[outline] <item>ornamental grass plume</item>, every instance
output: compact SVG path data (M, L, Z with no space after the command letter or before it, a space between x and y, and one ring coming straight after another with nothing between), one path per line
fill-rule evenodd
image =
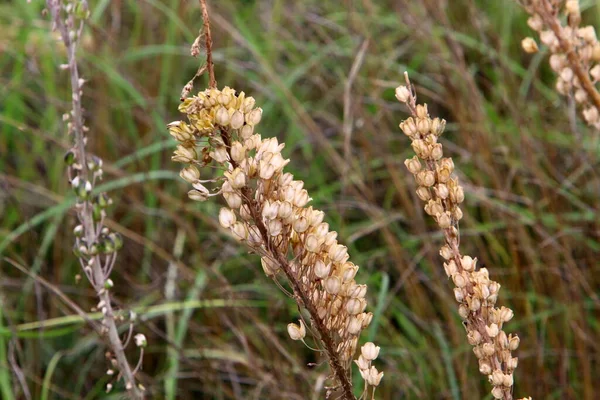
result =
M144 399L144 387L140 384L136 384L136 374L141 365L143 357L143 348L147 345L144 334L136 334L135 339L136 344L140 349L140 357L136 367L132 368L125 354L125 349L133 334L134 313L129 319L129 330L127 339L122 342L116 321L122 318L116 314L112 304L111 291L113 284L110 275L116 262L118 252L124 243L118 233L112 232L104 225L106 210L113 202L106 193L94 194L94 188L103 175L102 159L87 153L86 148L88 128L84 124L82 97L85 80L80 78L76 53L77 45L89 12L86 1L73 1L47 0L46 5L52 16L53 28L58 30L67 51L68 63L62 67L70 73L72 111L62 117L67 122L68 134L73 138L73 148L67 152L65 157L70 184L76 196L75 208L79 223L74 230L75 241L74 252L78 258L84 274L93 287L98 299L95 309L101 311L103 316L99 330L100 334L106 338L110 349L106 354L110 366L106 374L111 377L116 373L116 380L123 378L129 399ZM112 390L113 384L109 382L106 387L107 393Z
M444 158L442 146L438 139L445 129L446 121L438 118L431 118L426 104L417 104L416 95L406 74L406 86L399 86L396 90L396 98L410 109L411 116L400 124L400 128L411 140L416 156L406 160L405 165L413 175L418 186L416 194L425 204L425 212L432 216L444 234L445 244L441 247L440 254L443 258L445 272L455 285L454 294L459 305L458 312L466 328L468 341L472 346L479 363L479 371L487 376L493 387L491 393L495 399L513 400L513 375L518 359L511 354L519 346L519 337L513 334L506 334L503 330L503 324L513 318L513 311L505 307L495 308L501 284L490 279L487 268L477 268L477 258L461 254L459 249L460 237L458 223L463 216L460 206L465 197L463 188L453 175L454 165L452 158Z
M531 16L528 20L528 26L538 33L541 43L547 46L551 54L549 61L550 66L557 74L556 90L563 96L572 96L578 105L587 124L600 130L600 94L595 86L600 80L600 46L593 26L580 27L581 19L579 0L522 0L518 1ZM522 46L527 53L535 53L538 49L536 41L529 37L522 40ZM561 9L567 17L567 24L563 25L560 19Z

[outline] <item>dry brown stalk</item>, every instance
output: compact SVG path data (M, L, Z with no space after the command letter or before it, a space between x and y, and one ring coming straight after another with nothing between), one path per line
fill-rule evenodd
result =
M542 43L547 46L552 54L550 58L550 66L558 75L556 86L557 91L564 96L573 96L576 102L580 106L585 121L591 126L600 129L600 93L595 86L600 80L600 46L593 26L580 27L581 18L579 0L521 0L519 2L531 16L528 21L528 25L537 32ZM522 43L524 50L529 53L535 53L538 49L536 41L532 38L525 38ZM560 20L560 15L561 8L567 16L567 25L563 26Z
M416 156L405 161L406 168L413 174L418 187L416 192L418 197L426 203L425 208L426 213L432 216L444 233L445 243L439 254L445 259L444 268L447 275L455 285L454 293L459 306L459 313L465 324L468 342L474 346L474 352L479 361L479 371L488 377L493 387L492 394L496 399L512 400L513 372L519 361L510 354L519 346L519 338L514 334L507 335L502 329L504 323L512 319L513 311L505 307L495 308L500 285L490 279L487 268L476 268L477 259L460 253L460 235L457 222L464 216L459 205L464 201L464 191L457 178L453 177L454 165L452 158L444 158L442 146L438 139L445 129L446 121L438 118L430 118L426 104L417 104L416 95L405 72L406 86L401 86L396 89L396 97L409 108L412 116L400 124L400 128L411 140Z
M77 196L76 211L80 224L75 229L76 242L74 250L80 261L81 267L97 294L99 301L97 307L104 315L99 333L106 336L111 352L109 358L119 370L118 378L123 377L129 398L138 400L144 398L143 390L135 382L135 371L128 362L116 323L116 317L112 304L110 293L113 283L109 276L116 262L117 252L122 247L122 240L118 234L112 233L103 224L106 213L105 209L111 204L111 200L103 193L97 196L92 193L96 182L102 178L102 160L87 154L85 149L87 128L84 124L83 111L81 101L84 80L80 78L76 53L78 41L89 13L86 0L63 2L59 0L47 0L46 4L52 16L54 29L58 29L67 51L68 63L65 67L70 73L72 96L72 111L64 116L63 120L68 121L69 132L74 138L74 146L65 157L68 167L69 180ZM143 335L136 335L136 341L141 347L146 344ZM112 389L112 384L108 384L107 390ZM144 355L142 349L140 359ZM132 332L130 324L130 337Z
M195 187L188 194L192 200L204 201L213 196L223 195L228 206L221 209L219 219L220 225L231 231L232 235L261 257L263 271L285 291L278 280L282 275L288 282L299 308L307 311L310 321L310 330L316 340L317 350L326 354L332 373L327 395L350 400L355 400L350 372L360 333L372 321L372 313L365 313L367 285L358 285L354 278L359 267L348 261L347 248L336 241L337 233L329 230L329 225L324 222L324 212L306 206L310 199L302 181L294 180L292 174L282 172L288 161L280 155L284 145L278 143L277 138L263 139L254 131L262 117L262 109L255 107L255 100L228 87L217 89L212 65L209 23L205 2L201 1L204 16L209 88L183 101L179 109L186 114L189 122L177 121L169 124L170 134L180 142L172 160L189 165L181 170L181 177ZM356 362L365 381L365 396L370 393L372 397L383 376L371 363L378 355L380 348L368 342L361 349L361 355ZM200 168L213 163L225 172L223 177L200 180ZM304 340L307 328L302 318L298 324L288 324L288 333L293 340ZM216 184L216 188L212 191L205 187L206 182Z

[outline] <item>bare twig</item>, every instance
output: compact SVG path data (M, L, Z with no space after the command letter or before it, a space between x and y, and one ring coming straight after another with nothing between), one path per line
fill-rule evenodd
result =
M102 323L101 333L106 334L110 348L115 357L129 395L130 399L141 399L145 396L136 384L134 374L125 355L124 348L119 335L111 302L110 289L113 283L108 277L118 250L123 242L115 233L109 233L108 228L102 226L105 214L105 208L111 203L104 193L93 199L91 195L95 182L102 177L102 163L100 159L88 156L85 149L87 128L85 127L81 99L84 80L80 78L76 56L77 44L82 32L85 20L89 14L86 0L64 2L60 0L47 0L46 4L51 13L54 26L60 33L67 51L68 63L66 67L70 73L72 96L72 110L70 114L66 114L64 119L69 121L69 131L74 135L74 148L66 155L69 177L78 198L76 209L80 225L75 229L76 239L75 251L79 258L82 268L96 292L99 300L98 307L102 310L104 317Z

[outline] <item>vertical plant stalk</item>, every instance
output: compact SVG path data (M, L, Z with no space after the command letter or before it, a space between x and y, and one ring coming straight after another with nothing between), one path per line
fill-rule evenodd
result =
M492 394L495 399L512 400L513 372L519 360L510 353L519 346L519 337L512 334L508 335L502 330L503 324L513 318L513 311L505 307L496 308L495 304L497 300L500 284L489 279L489 274L487 268L476 268L477 259L460 253L460 235L457 224L463 215L460 205L464 200L464 191L457 178L453 177L454 163L451 158L443 158L443 149L438 139L445 129L446 121L438 118L433 119L429 116L427 105L417 105L416 95L405 72L406 86L401 86L396 89L396 96L399 101L406 104L412 116L400 124L400 128L411 140L416 156L405 161L406 168L412 173L418 186L416 195L427 204L424 208L426 213L432 216L444 234L445 244L440 251L440 255L445 259L444 268L447 275L455 285L454 293L459 306L458 312L464 322L468 341L472 346L479 363L479 371L487 376L493 387Z
M201 0L203 14L209 88L190 98L184 98L179 110L187 115L189 122L175 121L168 125L170 134L180 143L173 155L173 161L189 164L179 174L194 187L187 194L194 201L205 201L212 196L223 195L228 206L220 210L219 223L260 257L264 272L285 292L278 279L283 275L292 288L292 295L300 309L305 309L310 317L311 332L316 340L317 351L326 353L331 370L332 386L327 388L327 395L347 400L355 400L350 371L360 332L369 325L373 317L372 313L365 313L367 285L358 285L354 279L359 267L348 261L347 248L336 241L337 233L329 230L329 225L323 221L325 213L306 206L310 199L302 181L294 180L292 174L282 172L287 162L280 153L285 144L279 144L276 138L264 139L253 131L262 118L262 109L255 107L255 99L228 87L219 90L216 86L212 61L212 40L210 35L209 18L205 1ZM371 363L379 355L379 347L367 342L361 349L361 354L356 363L365 382L365 395L373 395L383 376ZM299 325L288 323L288 333L293 340L305 340L306 327L302 318ZM200 179L200 168L212 163L223 172L223 176L210 179ZM200 35L191 47L192 56L199 53ZM181 93L187 95L191 89L189 82ZM212 191L205 187L206 182L217 185Z
M69 120L69 133L73 135L74 145L72 150L67 153L65 160L69 166L69 179L77 197L76 212L80 224L75 228L76 244L74 250L79 259L84 272L96 292L99 301L97 307L103 314L101 336L105 334L114 359L110 357L112 362L118 367L119 375L123 377L130 399L144 399L143 391L136 385L134 373L126 357L116 323L116 317L111 302L110 290L113 284L109 277L116 260L117 252L122 247L122 240L119 235L110 232L102 225L106 213L105 208L113 202L103 193L94 198L92 192L96 181L102 177L102 159L85 154L86 136L81 99L84 80L80 78L76 53L78 41L89 13L86 0L64 2L57 0L47 0L46 4L52 16L53 28L59 31L67 52L68 63L64 68L69 69L72 93L72 112L64 116L63 120ZM109 383L108 390L113 387Z
M573 96L576 102L581 109L584 120L591 126L600 129L600 94L596 86L600 79L600 44L593 26L580 27L581 18L579 0L517 0L531 16L528 21L528 25L537 32L542 43L547 46L552 54L550 58L550 66L558 75L556 86L557 91L564 96ZM525 52L534 53L538 51L537 42L532 38L528 37L521 42ZM563 9L567 17L567 25L563 26L560 20L559 12Z

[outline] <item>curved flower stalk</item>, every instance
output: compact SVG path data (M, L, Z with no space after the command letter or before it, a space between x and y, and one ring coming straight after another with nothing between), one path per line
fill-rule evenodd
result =
M580 108L584 119L588 125L592 126L596 129L600 129L600 94L597 89L596 85L600 80L600 46L593 26L580 27L581 18L579 0L521 0L520 3L531 16L528 20L528 26L538 33L540 41L549 48L551 54L549 62L551 67L557 74L556 91L565 96L573 96ZM527 53L535 53L538 49L536 41L529 37L522 40L522 46ZM562 26L560 19L560 12L562 8L567 16L567 26Z
M255 107L255 100L226 86L223 90L211 88L183 101L178 109L187 115L189 122L177 121L168 125L170 132L180 143L171 159L189 165L181 170L181 177L194 187L188 194L192 200L201 201L222 194L227 204L219 213L219 222L225 228L230 230L233 236L261 256L262 267L266 275L276 281L285 276L292 289L292 296L301 308L306 310L310 318L310 323L288 324L288 331L292 340L304 340L308 324L320 350L326 354L332 371L332 386L328 388L328 394L341 394L343 399L353 399L350 369L361 331L370 324L373 314L365 312L367 286L358 284L354 279L359 267L349 261L347 248L336 241L337 235L324 220L324 213L307 205L311 199L302 182L282 170L289 161L280 154L285 144L279 144L277 138L263 138L254 131L262 116L262 110ZM371 343L366 345L356 362L366 383L364 396L373 392L384 374L370 364L377 356L380 349ZM224 170L223 176L209 180L201 180L201 168L212 162ZM204 185L210 181L216 187L211 191Z
M119 234L110 231L104 224L107 209L113 202L104 192L94 196L93 190L103 174L101 159L87 153L85 148L87 141L86 133L88 129L84 124L83 110L81 102L82 92L85 81L80 78L76 54L77 45L85 20L89 15L86 1L74 1L47 0L46 4L52 16L54 29L58 29L67 51L68 63L63 68L69 70L72 90L72 111L63 116L63 120L68 122L68 131L74 142L72 149L65 156L70 184L76 195L77 201L75 208L79 222L74 230L75 240L74 253L78 258L85 276L91 284L98 298L98 302L95 308L102 312L103 316L100 332L106 338L110 348L107 357L111 364L106 374L112 377L117 371L117 380L123 378L129 399L144 399L144 387L140 384L136 384L135 376L141 364L146 340L143 334L136 334L135 339L136 344L140 349L140 357L136 368L131 368L124 351L133 333L134 313L131 314L128 337L123 345L116 322L120 317L115 315L110 292L113 286L110 276L123 242ZM106 392L112 391L113 383L107 383Z
M454 163L451 158L444 158L442 146L438 139L445 129L446 120L430 117L426 104L416 104L416 96L405 72L407 85L396 88L396 96L399 101L407 105L412 115L400 124L400 128L411 140L416 156L405 161L406 168L413 174L418 187L416 192L418 197L425 202L425 212L434 218L445 236L445 245L441 247L440 254L445 259L444 268L446 273L455 285L454 294L459 306L458 311L466 328L468 341L472 346L475 354L479 361L479 369L482 374L487 375L493 387L492 394L495 399L512 400L513 372L517 366L518 359L512 356L512 351L516 350L519 344L519 336L503 332L503 324L513 319L513 311L505 307L495 308L501 284L490 279L488 269L476 267L477 259L459 252L460 235L457 226L463 215L460 205L464 200L464 191L457 178L453 177Z

